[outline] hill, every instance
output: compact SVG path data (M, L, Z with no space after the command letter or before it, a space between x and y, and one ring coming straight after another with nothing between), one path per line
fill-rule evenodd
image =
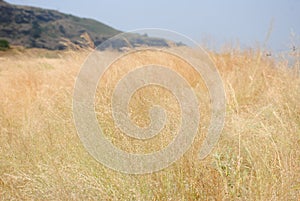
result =
M20 45L29 48L43 48L51 50L60 50L68 48L77 49L84 47L89 47L94 48L109 38L122 32L102 23L92 19L82 18L52 10L25 6L12 5L2 0L0 0L0 39L6 40L13 45ZM160 38L148 37L145 33L144 35L136 34L129 34L127 39L118 38L118 39L110 41L100 48L108 49L106 48L122 50L128 48L140 46L152 46L161 47L180 46L184 44L180 43L176 43Z
M81 46L88 45L88 38L90 38L96 46L108 38L121 32L102 23L92 19L80 18L72 15L64 14L54 10L50 10L25 6L19 6L10 4L2 0L0 0L0 38L8 40L12 45L21 45L25 47L45 48L53 50L56 49L62 49L66 48L67 42Z

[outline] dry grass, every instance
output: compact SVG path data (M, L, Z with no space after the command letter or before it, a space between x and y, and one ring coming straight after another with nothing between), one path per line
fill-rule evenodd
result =
M88 51L76 52L52 52L37 50L15 50L0 54L0 62L0 200L176 200L299 200L300 194L300 78L293 73L293 69L288 69L285 63L275 62L262 56L260 51L237 52L233 50L219 54L211 54L223 78L227 96L227 113L225 126L221 139L211 155L203 161L196 160L197 152L201 143L201 135L195 140L195 144L183 158L163 171L145 175L127 175L109 169L96 162L84 149L76 133L72 115L72 97L74 82L79 69L88 54ZM147 118L140 113L146 112L141 108L135 115L144 119L136 123L147 124ZM111 139L121 147L124 138L115 138ZM145 151L139 143L133 146L134 151ZM176 105L176 101L165 98L172 101L164 106ZM111 126L109 121L104 123L108 130ZM152 93L165 93L153 88ZM205 131L205 124L200 128L200 134ZM154 150L158 148L149 146L145 149ZM97 109L101 115L101 106ZM176 119L169 124L176 124ZM99 102L102 96L97 96ZM98 115L99 121L103 117ZM131 143L126 141L126 146ZM157 142L164 140L159 138Z

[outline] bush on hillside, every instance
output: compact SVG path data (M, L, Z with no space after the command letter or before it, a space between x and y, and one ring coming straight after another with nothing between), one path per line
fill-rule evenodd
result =
M0 51L2 51L6 50L10 48L9 43L7 40L1 39L0 40Z

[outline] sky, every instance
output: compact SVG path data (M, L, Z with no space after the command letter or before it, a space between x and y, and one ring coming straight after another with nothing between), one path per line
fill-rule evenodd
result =
M144 1L138 0L119 1L115 0L52 0L48 1L44 0L6 0L7 2L22 5L27 5L53 9L65 13L97 20L122 31L127 31L145 28L160 28L172 30L188 36L197 42L206 46L217 50L227 45L238 46L242 48L248 48L265 47L276 52L287 51L291 48L293 39L298 47L300 37L300 0L204 0L174 0L170 1L164 0L148 0ZM270 37L267 37L269 30L272 30Z

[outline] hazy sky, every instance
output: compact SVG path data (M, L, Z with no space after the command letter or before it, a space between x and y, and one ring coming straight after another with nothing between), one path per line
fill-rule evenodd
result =
M290 37L292 30L299 38L300 32L300 0L204 0L174 0L170 1L156 0L147 1L137 0L120 1L114 0L14 0L6 0L10 3L35 6L54 9L63 12L83 17L93 18L122 31L126 31L143 28L161 28L173 30L188 36L200 43L206 41L211 48L218 48L223 45L232 42L240 41L241 47L255 47L258 43L263 44L272 21L273 21L273 30L266 46L276 51L282 51L287 50L291 44Z

